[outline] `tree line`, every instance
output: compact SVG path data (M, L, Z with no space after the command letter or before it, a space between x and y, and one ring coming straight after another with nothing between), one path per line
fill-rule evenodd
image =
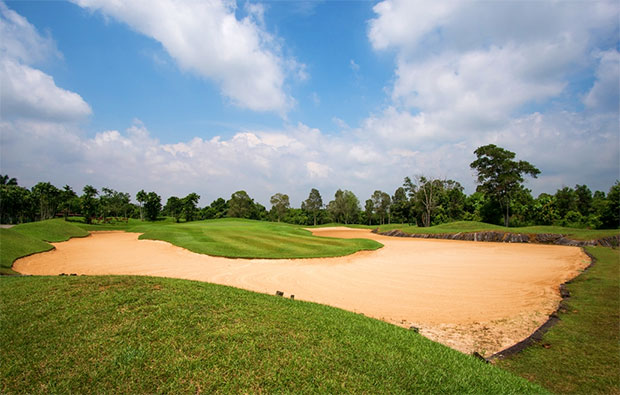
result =
M491 143L474 151L477 158L470 166L477 172L478 189L472 195L466 195L459 181L421 176L405 177L402 185L391 194L377 189L363 204L352 191L338 189L330 201L324 202L320 192L313 188L299 208L291 208L288 194L276 193L270 199L270 210L253 199L243 190L233 193L229 199L219 198L203 208L198 207L199 194L191 193L184 197L171 196L164 205L156 192L139 191L135 198L137 204L132 203L130 194L107 188L97 189L90 185L85 186L80 196L67 185L60 189L48 182L40 182L30 189L19 186L16 179L4 175L0 176L0 222L12 224L60 217L80 216L88 223L118 221L126 221L130 218L153 221L163 216L171 217L177 222L231 217L274 221L305 225L331 223L379 225L389 223L405 223L425 227L458 220L480 221L508 226L549 225L596 228L618 228L620 224L620 182L616 181L607 193L600 191L593 192L585 185L561 188L554 195L543 193L534 199L530 190L523 186L524 176L536 177L541 172L529 162L515 160L515 154Z

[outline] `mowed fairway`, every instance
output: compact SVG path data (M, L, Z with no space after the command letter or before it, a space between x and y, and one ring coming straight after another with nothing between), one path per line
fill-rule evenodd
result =
M513 344L530 334L555 309L560 298L558 290L560 284L576 275L590 262L580 249L569 247L404 239L374 235L367 230L321 228L312 231L326 236L354 238L373 238L365 241L385 245L377 251L363 251L343 257L318 259L230 259L197 254L161 241L139 240L137 234L118 232L98 233L88 238L54 244L57 250L21 259L15 263L14 270L26 274L57 274L61 273L149 275L206 281L271 294L279 290L300 299L339 307L407 327L413 325L421 328L421 334L465 352L477 351L488 355ZM202 245L196 240L205 239L205 249L213 250L219 244L213 241L219 231L208 228L218 222L181 229L173 234L158 235L156 228L143 235L154 238L165 237L179 245ZM262 224L249 223L256 229L239 231L250 248L261 248L249 242L259 238ZM291 251L296 243L294 237L264 244L274 251ZM234 236L224 231L220 239L222 254L226 248L239 248L221 241ZM292 227L302 240L313 239L306 231ZM341 243L349 240L314 238L318 244L330 240ZM233 221L240 230L245 221ZM227 220L222 227L229 231ZM309 243L301 248L309 249Z

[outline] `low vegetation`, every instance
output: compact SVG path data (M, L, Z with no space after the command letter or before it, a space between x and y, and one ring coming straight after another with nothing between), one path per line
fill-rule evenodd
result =
M616 249L597 247L585 248L598 260L591 268L566 286L572 295L567 301L565 308L559 314L560 320L551 330L544 335L542 341L507 359L498 362L498 366L540 384L555 393L598 393L605 394L618 393L620 386L620 376L617 371L620 364L620 291L620 252Z
M54 392L59 393L196 393L217 391L235 393L284 392L421 393L542 393L542 388L500 369L426 339L414 332L356 314L334 308L205 283L180 280L139 277L13 277L0 280L0 393Z

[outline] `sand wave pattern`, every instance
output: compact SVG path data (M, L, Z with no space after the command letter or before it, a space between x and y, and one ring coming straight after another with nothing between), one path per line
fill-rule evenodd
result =
M380 250L359 252L345 257L308 259L231 259L197 254L162 241L138 240L139 234L120 232L95 232L91 236L54 244L55 250L23 258L15 262L13 269L23 274L50 275L73 273L88 275L146 275L205 281L271 294L279 290L298 299L330 305L406 327L416 326L423 335L466 353L475 351L490 355L522 340L544 322L560 301L559 285L575 276L589 264L589 258L577 247L392 238L371 233L367 230L342 228L311 229L315 235L346 238L371 238L385 245Z

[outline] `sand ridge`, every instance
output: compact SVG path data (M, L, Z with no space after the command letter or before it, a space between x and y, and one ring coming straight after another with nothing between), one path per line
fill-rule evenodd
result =
M232 259L198 254L162 241L138 240L139 234L122 232L94 232L91 236L54 244L55 250L16 260L13 269L23 274L52 275L71 273L91 275L147 275L206 281L271 294L279 290L298 299L330 305L407 327L416 325L423 335L464 352L478 351L489 355L522 340L544 322L560 301L559 285L577 275L591 262L579 247L527 244L489 243L424 239L396 238L374 234L364 229L336 228L309 229L317 236L352 238L371 238L385 245L377 251L364 251L343 257L303 259Z

